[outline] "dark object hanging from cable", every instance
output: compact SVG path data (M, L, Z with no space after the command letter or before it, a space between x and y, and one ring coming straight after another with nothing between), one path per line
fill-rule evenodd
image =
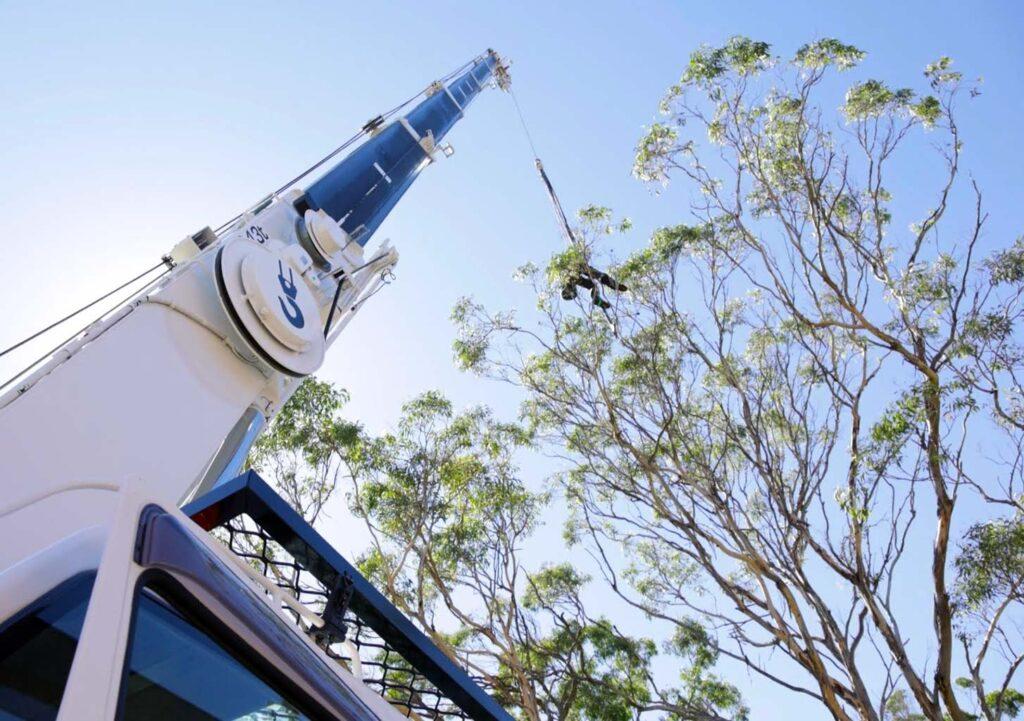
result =
M561 298L567 301L574 300L577 296L577 286L590 290L592 302L598 307L605 310L610 308L611 304L600 295L600 285L615 291L627 291L628 287L606 273L588 265L584 272L573 277L561 290Z
M628 287L604 272L588 264L583 271L570 278L560 291L562 299L568 301L576 299L578 295L577 288L581 287L589 290L593 304L603 310L609 309L611 305L601 294L600 289L601 285L615 292L627 291ZM556 220L568 244L583 247L583 244L574 234L563 207L538 155L515 94L510 90L515 107L528 142L534 155L535 165L556 215Z
M609 309L612 305L600 294L600 287L603 286L613 291L619 292L628 290L627 286L619 282L607 273L588 264L583 271L570 278L561 290L561 298L567 301L574 300L578 295L577 288L581 287L589 290L593 304L603 310ZM574 235L563 208L539 158L535 158L535 164L551 201L559 224L570 245L583 245Z

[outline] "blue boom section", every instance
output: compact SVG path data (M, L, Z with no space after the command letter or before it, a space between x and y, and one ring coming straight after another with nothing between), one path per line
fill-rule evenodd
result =
M427 97L402 119L387 125L306 190L305 201L314 210L321 209L340 222L342 228L361 245L365 244L429 161L429 155L419 142L431 134L435 143L439 143L462 115L465 108L489 82L497 65L497 57L490 52L477 61L463 74L442 89Z

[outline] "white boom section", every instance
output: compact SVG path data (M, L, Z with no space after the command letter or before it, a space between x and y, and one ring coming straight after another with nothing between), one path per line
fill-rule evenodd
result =
M245 216L202 251L188 238L172 252L179 262L165 277L59 350L53 358L0 399L0 473L5 491L0 496L0 571L96 521L86 510L91 491L137 483L168 508L179 504L212 471L223 442L241 421L270 418L294 391L301 379L321 365L326 346L337 338L337 332L323 333L337 288L339 271L345 271L331 328L341 329L398 259L396 251L386 247L367 253L321 212L300 217L293 204L295 191ZM46 498L47 516L34 519L31 532L11 517ZM313 263L310 245L319 260L329 259L330 269Z

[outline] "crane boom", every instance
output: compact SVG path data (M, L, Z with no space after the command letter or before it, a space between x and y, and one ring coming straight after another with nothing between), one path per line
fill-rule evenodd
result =
M45 543L72 532L77 515L63 508L86 509L97 495L86 490L131 483L142 484L158 498L177 505L238 471L250 443L306 376L321 366L325 351L399 258L387 241L371 253L363 248L422 169L447 149L440 144L472 100L488 84L506 85L508 72L498 55L489 49L447 82L435 82L409 112L388 122L379 116L364 128L369 138L305 189L293 186L266 199L216 235L208 229L182 240L169 255L173 268L154 284L70 341L0 398L0 472L6 483L0 518L19 509L62 521L45 523L28 535L9 522L0 523L0 572ZM45 510L32 501L47 498Z
M365 125L366 141L307 186L298 178L215 232L208 228L182 239L165 258L168 270L127 302L86 328L0 397L0 674L0 717L89 721L171 718L328 718L349 721L400 721L407 717L479 721L511 721L511 717L251 471L235 479L252 441L308 375L321 367L326 351L399 259L387 240L368 251L366 244L424 167L451 149L440 144L475 96L490 82L507 89L508 71L496 53L489 51L423 92L426 97L401 117L397 108ZM256 539L257 557L238 538Z
M322 210L340 221L342 227L359 245L364 245L436 152L443 152L441 141L461 117L469 104L494 76L501 85L508 81L497 55L490 51L471 63L468 69L448 84L436 83L428 91L429 95L403 118L387 126L376 125L374 118L368 125L374 134L371 138L307 189L303 201L310 209Z

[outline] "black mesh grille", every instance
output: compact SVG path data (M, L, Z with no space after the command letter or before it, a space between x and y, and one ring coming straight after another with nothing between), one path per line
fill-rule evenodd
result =
M387 700L407 717L429 719L470 719L469 715L440 691L391 645L387 642L357 613L350 609L346 613L347 639L358 651L358 664L354 663L344 644L321 639L318 643L330 657L338 660L344 667L362 678L363 682ZM322 582L305 568L263 528L248 515L241 515L213 529L212 533L255 570L271 580L317 614L322 614L330 591ZM297 613L285 606L297 624L304 628Z

